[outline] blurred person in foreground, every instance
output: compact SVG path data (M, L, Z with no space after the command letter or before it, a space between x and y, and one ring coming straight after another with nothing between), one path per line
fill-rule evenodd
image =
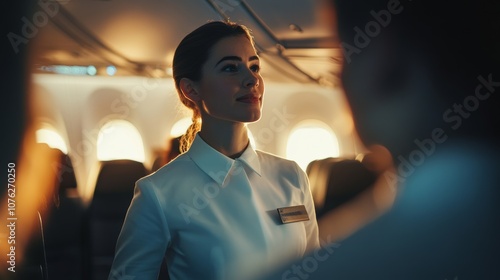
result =
M1 146L0 158L3 169L2 186L0 190L0 220L4 223L0 229L0 279L24 280L43 279L48 277L47 266L44 254L41 219L44 215L46 197L50 197L54 193L53 184L55 177L52 167L49 163L56 158L57 154L51 152L37 144L35 135L36 127L37 104L33 100L31 77L32 64L36 54L36 37L29 39L22 37L26 23L23 19L31 18L41 10L40 3L52 9L56 4L30 0L8 2L6 6L2 9L4 18L2 64L7 71L2 75L4 79L2 91L1 116L1 127L3 131Z
M446 3L426 1L364 1L340 0L335 3L341 44L345 56L342 78L346 96L351 106L358 133L366 146L383 145L390 151L394 164L392 172L381 172L381 179L398 183L395 204L388 212L337 243L324 243L323 248L284 266L271 275L258 276L253 279L497 279L500 275L500 188L498 125L496 114L500 89L498 4L493 1L475 1Z

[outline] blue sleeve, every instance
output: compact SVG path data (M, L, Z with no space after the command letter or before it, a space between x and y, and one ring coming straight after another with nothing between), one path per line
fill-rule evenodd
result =
M147 178L139 180L136 184L135 192L118 239L113 263L109 277L109 280L127 279L138 279L145 280L152 279L156 280L158 276L162 260L163 260L166 250L170 243L170 235L165 215L155 191L156 189L152 182Z

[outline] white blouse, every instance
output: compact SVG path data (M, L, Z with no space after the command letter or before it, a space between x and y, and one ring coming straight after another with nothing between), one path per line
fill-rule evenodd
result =
M254 271L272 267L302 256L307 252L319 247L318 228L312 199L306 174L295 162L253 149L250 144L239 158L234 160L218 152L203 141L201 137L197 136L189 150L156 172L139 180L136 184L135 192L117 243L115 256L109 279L157 279L162 261L165 256L171 279L232 279L236 275L247 275ZM276 208L304 205L310 220L283 224Z

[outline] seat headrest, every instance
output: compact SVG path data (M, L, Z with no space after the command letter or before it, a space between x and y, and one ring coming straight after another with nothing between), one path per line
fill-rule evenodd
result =
M131 160L111 160L109 161L102 161L99 173L97 178L95 190L95 194L108 193L117 193L124 192L129 193L130 189L133 189L137 180L147 175L147 169L143 163Z
M77 183L71 158L66 154L62 154L61 157L59 164L59 180L60 178L59 187L59 191L63 191L69 189L76 189L77 187Z

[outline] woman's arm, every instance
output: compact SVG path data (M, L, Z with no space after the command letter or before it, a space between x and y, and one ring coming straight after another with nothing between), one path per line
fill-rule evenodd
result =
M157 197L153 183L147 178L138 181L135 188L135 193L128 211L120 234L117 242L114 260L109 277L110 280L127 279L138 279L145 280L152 279L156 280L158 276L161 264L170 241L170 235L166 219L160 203Z

